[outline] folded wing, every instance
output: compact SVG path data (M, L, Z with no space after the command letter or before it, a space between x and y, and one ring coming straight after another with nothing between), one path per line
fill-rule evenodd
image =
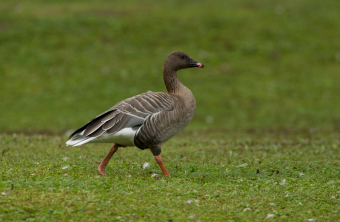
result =
M147 93L141 94L127 99L120 102L113 107L90 121L85 125L73 133L70 138L75 135L80 134L68 140L66 144L69 145L78 146L84 144L93 140L105 134L114 134L121 130L125 128L140 126L144 124L145 120L154 115L162 111L168 110L172 110L171 99L168 94L160 92L155 93L153 92L149 92Z

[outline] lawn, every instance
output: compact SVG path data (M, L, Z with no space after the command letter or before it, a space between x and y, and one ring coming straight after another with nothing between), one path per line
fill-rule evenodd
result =
M340 0L321 1L313 0L290 1L251 0L171 1L75 1L27 1L1 0L0 8L0 221L249 221L340 221L340 86ZM162 75L163 64L167 55L174 50L181 50L205 65L204 69L180 70L178 77L195 95L197 106L193 121L183 132L163 145L162 158L172 177L163 177L150 151L133 148L121 149L116 153L106 169L107 176L99 176L96 161L103 159L112 144L90 144L79 147L66 147L65 142L72 131L125 98L149 91L165 91ZM141 167L146 163L150 165L146 168Z
M0 139L7 150L3 150L0 163L1 180L0 215L1 220L56 221L188 221L261 221L267 218L279 221L340 221L340 188L339 133L301 132L275 134L268 132L237 133L226 131L219 131L212 134L186 131L183 135L166 143L162 153L163 159L172 177L164 178L150 151L142 151L135 148L129 148L118 150L106 169L107 176L98 175L96 162L105 156L111 146L96 144L73 148L63 146L66 138L57 136L40 136L2 135ZM145 163L151 164L147 169L140 167Z

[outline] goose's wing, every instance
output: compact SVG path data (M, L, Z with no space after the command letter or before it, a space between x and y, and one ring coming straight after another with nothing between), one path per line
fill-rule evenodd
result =
M90 121L85 125L74 132L69 138L79 133L80 134L67 141L67 145L72 145L74 146L81 145L101 136L105 133L113 134L125 128L137 126L141 126L149 116L151 116L165 110L172 110L171 98L169 94L160 92L148 92L127 99L120 102L105 112Z

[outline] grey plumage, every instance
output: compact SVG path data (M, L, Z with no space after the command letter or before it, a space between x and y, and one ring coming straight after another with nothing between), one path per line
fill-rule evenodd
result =
M66 142L69 145L79 145L93 141L103 136L112 135L126 128L132 128L137 130L133 139L133 144L139 148L143 149L155 147L159 147L164 142L168 140L189 124L193 117L196 105L195 99L191 91L178 80L176 71L180 69L192 67L202 67L204 66L193 60L186 54L182 52L177 51L170 54L167 59L164 66L163 75L164 80L168 93L147 91L148 92L123 100L105 112L101 114L76 131L71 135L80 134Z

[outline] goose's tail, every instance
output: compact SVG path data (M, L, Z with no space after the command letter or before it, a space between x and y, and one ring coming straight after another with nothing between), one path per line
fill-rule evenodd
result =
M89 142L96 138L97 137L91 137L83 136L82 133L68 140L66 143L67 147L68 145L75 146L79 146Z

